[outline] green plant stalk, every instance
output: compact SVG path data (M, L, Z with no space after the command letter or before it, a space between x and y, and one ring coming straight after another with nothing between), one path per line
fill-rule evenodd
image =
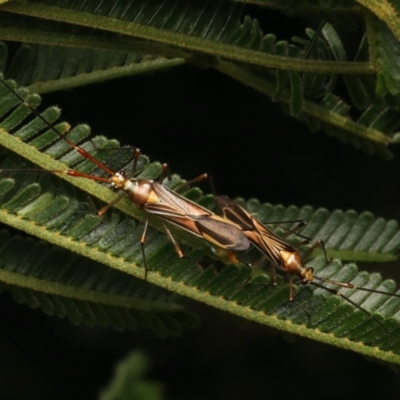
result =
M84 301L111 306L148 311L171 312L182 311L184 306L174 303L167 303L159 301L151 301L131 298L126 296L112 295L91 290L86 290L57 282L53 282L40 279L1 269L0 272L0 281L8 285L13 285L52 295L60 296L74 299Z
M386 23L398 40L400 40L400 20L399 16L393 8L390 3L390 2L378 0L354 0L358 3L367 9L375 15L380 19Z
M98 82L102 82L108 80L123 77L136 75L142 73L152 72L180 65L185 63L184 59L178 58L169 60L163 58L154 60L142 62L126 66L109 68L105 70L95 71L88 74L83 74L71 77L63 78L46 82L41 82L35 83L26 87L30 92L37 93L46 93L56 91L63 90Z
M343 129L357 136L379 143L386 145L391 144L391 138L383 134L378 130L361 125L354 122L350 119L328 110L325 108L308 101L303 101L302 112L318 118L320 120ZM243 83L272 98L276 91L276 87L263 79L244 69L228 62L221 61L216 68L221 72ZM291 98L290 93L283 91L280 97L280 101L290 106Z
M4 40L36 44L41 44L53 46L57 46L82 48L98 50L104 50L116 52L131 52L143 54L155 54L171 58L186 58L188 54L179 49L163 44L151 42L145 42L142 40L115 38L107 38L103 37L95 38L89 36L75 35L71 34L67 35L54 32L50 35L46 32L35 30L29 30L9 28L0 28L0 38Z
M125 35L150 40L175 46L185 49L211 54L225 58L268 67L293 71L329 74L369 74L375 72L369 63L359 62L335 62L308 60L298 58L278 56L202 39L155 28L134 23L72 10L31 3L23 3L15 1L1 6L0 10L29 16L94 28Z

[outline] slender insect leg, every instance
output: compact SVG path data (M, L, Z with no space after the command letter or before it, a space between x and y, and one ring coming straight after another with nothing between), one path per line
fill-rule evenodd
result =
M307 250L303 256L305 259L311 254L314 249L320 246L321 246L322 249L327 263L329 263L330 260L329 259L327 256L327 254L324 243L322 240L318 240Z
M206 173L204 173L195 178L184 183L175 188L174 191L179 192L187 187L192 185L203 181L207 179L210 179Z
M199 259L191 257L186 256L179 245L174 237L170 231L165 224L163 224L165 232L172 244L173 244L175 251L180 259L194 260L198 262L200 260ZM200 266L198 267L202 270L204 269Z
M276 268L275 265L272 264L271 267L271 271L273 282L273 286L276 286L277 284L276 272Z
M67 143L80 154L80 155L89 160L111 176L115 173L108 168L98 160L92 156L83 148L77 145L69 139L68 140L67 133L69 132L62 133L57 129L53 123L49 123L39 112L28 104L22 96L21 96L14 90L2 79L2 83L20 99L22 103L32 111L34 115L46 124L50 128L59 135L60 139L64 140ZM71 170L71 176L88 177L88 175Z
M251 268L255 267L254 266L253 263L248 262L245 260L241 258L236 256L235 258L243 264Z
M309 311L303 306L302 305L295 301L295 299L291 299L293 300L290 300L290 303L294 305L304 312L306 316L308 321L307 323L307 327L311 325L311 315Z
M307 221L300 219L302 220L277 221L269 221L265 222L265 224L270 225L280 225L288 223L290 224L294 223L298 223L297 224L294 228L290 229L280 226L278 227L286 231L286 234L280 237L285 240L289 235L294 234L306 240L299 245L310 243L312 239L308 237L297 232L297 230L304 227L308 224Z
M148 219L145 221L144 228L140 241L141 249L143 260L145 271L144 279L145 281L147 280L148 270L145 252L145 247L144 247L147 235L148 229L148 223L149 223Z
M300 309L306 314L308 321L307 325L308 327L311 323L311 315L309 311L304 307L300 304L295 301L295 297L293 289L293 277L291 274L289 282L289 301L294 305Z
M297 223L297 224L293 229L289 229L281 226L279 227L286 231L286 234L281 237L285 239L292 234L294 234L304 239L309 243L311 242L311 238L308 237L297 232L298 229L302 228L307 225L307 222L303 220L296 220L294 221L287 221L279 222L279 224L288 223ZM273 224L273 222L268 222L268 224Z
M99 210L97 212L98 215L100 216L104 215L107 211L117 203L123 198L126 197L126 193L124 192L120 192L117 197L103 207Z
M290 275L289 280L289 299L292 303L294 297L293 284L293 277L294 276Z
M98 210L93 199L89 194L87 197L87 201L88 201L92 210L93 215L98 215Z
M338 296L342 298L364 313L378 324L384 331L388 337L389 337L397 351L399 351L399 346L392 336L390 334L389 330L385 327L383 323L376 318L371 312L363 308L353 301L348 297L344 295L338 290L321 285L313 281L314 282L308 282L311 284L315 286L323 289L329 292L334 295ZM374 292L373 290L370 291Z
M162 183L165 178L171 179L171 175L170 171L169 166L167 163L163 163L162 166L162 168L160 176L158 178L158 182L161 183Z
M163 224L165 232L174 247L175 251L180 259L195 260L197 265L200 270L204 271L204 267L199 263L202 261L197 258L191 257L186 256L170 231L165 224ZM228 251L224 250L216 249L216 253L220 259L226 258L230 260L234 259L239 261L247 265L248 265L246 262L236 257L233 252ZM213 271L217 274L218 272L217 268L212 264ZM221 254L218 252L221 251Z
M134 177L137 171L137 166L139 157L141 153L140 149L138 148L134 148L133 151L134 155L132 168L130 177Z
M96 149L99 151L128 151L132 152L133 156L133 162L131 170L129 175L126 175L130 178L134 177L136 175L137 171L137 167L139 156L140 158L141 151L140 149L133 146L129 146L108 148L104 148L98 147L91 137L88 141L92 143L94 149ZM128 161L125 163L128 164Z
M186 258L182 250L178 244L176 240L168 229L165 224L163 224L165 232L172 243L179 258Z
M215 197L217 196L217 194L214 183L212 177L213 176L208 176L209 186L210 184L211 190L212 192Z
M269 260L265 255L263 255L250 265L253 269L259 268L259 265ZM271 262L270 268L272 280L273 281L272 285L275 286L277 285L277 281L276 268L274 264L272 263Z
M208 174L204 173L195 178L184 183L180 185L173 189L174 191L179 193L181 190L196 183L202 182L204 180L208 178ZM162 166L162 170L160 175L158 178L158 183L162 183L165 178L171 179L171 174L169 166L166 162Z
M163 224L164 228L165 231L169 239L173 245L176 252L179 258L184 259L200 261L197 258L189 257L185 255L181 248L172 234L165 224Z
M148 272L149 270L147 264L145 252L145 244L148 230L149 222L148 218L145 222L145 224L144 228L140 241L141 246L143 261L144 261L145 273L144 279L147 280ZM166 234L173 245L178 257L182 259L185 258L189 259L189 257L186 257L180 247L176 240L173 236L172 234L165 224L163 224L164 229Z

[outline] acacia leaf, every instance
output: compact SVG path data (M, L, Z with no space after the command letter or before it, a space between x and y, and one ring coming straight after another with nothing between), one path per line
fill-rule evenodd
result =
M190 259L179 260L174 249L163 233L160 221L151 218L152 229L145 244L146 259L149 266L148 282L169 290L257 322L279 329L392 362L400 362L399 350L400 334L398 314L400 299L389 295L347 289L339 291L363 309L357 308L322 288L301 287L294 304L288 301L288 287L285 275L279 278L278 286L272 286L268 276L248 267L224 267L218 275L211 266L217 267L219 262L207 258L210 253L206 245L188 233L178 229L172 230ZM0 218L2 222L74 253L105 265L103 269L142 279L144 274L140 240L144 228L137 221L147 217L129 201L122 200L106 215L100 218L94 215L92 204L87 198L87 194L106 202L115 198L115 193L103 185L87 180L58 175L28 172L6 173L5 168L24 168L13 154L3 167L4 178L0 184L1 202ZM328 252L336 251L342 258L353 259L385 260L396 258L399 250L398 224L377 219L368 213L359 215L354 212L330 212L320 209L260 205L256 200L243 205L265 223L300 218L310 220L304 234L314 239L321 235L328 244ZM4 122L14 121L12 129L0 129L0 140L3 146L43 168L66 169L65 163L48 155L53 154L75 168L97 174L96 168L67 147L49 127L43 127L35 116L31 119L21 110L27 106L19 103L11 105L9 95L3 93L0 111ZM367 287L389 293L394 291L394 281L382 281L379 275L359 272L354 264L344 264L335 258L327 264L324 257L317 257L308 263L319 277L342 282L351 281L359 287ZM130 172L131 149L103 150L84 140L90 130L84 125L71 130L68 137L84 141L79 144L117 170L123 168ZM62 315L62 308L56 308L51 293L12 283L15 297L33 306ZM162 322L157 314L140 313L140 324L165 334L179 332L181 325L167 313ZM84 320L94 324L97 313L104 318L105 311L95 313L89 304L68 300L62 304L74 322ZM75 279L67 280L69 290L73 291L72 282L86 288L87 281L96 281L99 287L113 292L115 285L109 275L98 279L95 273L80 272ZM139 164L140 175L144 177L157 176L161 170L159 163L149 164L147 157L141 157ZM213 196L204 196L195 187L185 194L209 208L213 205ZM123 329L124 317L112 307L106 310L112 326ZM40 279L47 276L46 270L41 264L34 268ZM190 326L194 325L193 318L184 313L181 319ZM172 188L182 181L175 175L167 184ZM97 138L105 147L116 144L103 138ZM46 281L50 287L60 284L57 273L54 281ZM68 130L68 124L55 122L60 129ZM40 144L43 152L32 147L31 141ZM197 264L199 258L203 267L210 267L201 272ZM58 113L55 108L43 113ZM17 252L21 253L21 246L15 246ZM255 252L243 255L252 258ZM10 259L19 256L11 253ZM12 235L9 243L16 241ZM373 319L363 310L373 314ZM29 96L23 90L21 96Z

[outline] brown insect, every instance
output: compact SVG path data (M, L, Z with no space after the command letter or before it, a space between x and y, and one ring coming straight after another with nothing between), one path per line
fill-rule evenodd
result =
M363 308L346 296L342 294L339 290L327 287L317 282L327 283L348 289L356 289L367 292L381 294L400 298L400 294L396 294L357 286L348 282L341 282L329 279L326 279L316 275L312 267L306 267L302 258L297 249L269 229L256 218L228 197L224 196L216 196L215 201L217 210L227 219L233 222L240 227L242 231L254 246L266 257L271 261L273 267L289 274L290 278L289 288L289 299L293 302L294 296L292 280L294 276L297 276L303 286L309 284L323 289L335 295L339 296L367 315L379 325L391 339L395 346L398 348L397 344L394 340L385 326L370 312ZM324 246L322 241L318 241L311 246L308 253L318 246L322 246L327 262L328 260ZM298 303L294 303L305 311L310 319L308 311Z

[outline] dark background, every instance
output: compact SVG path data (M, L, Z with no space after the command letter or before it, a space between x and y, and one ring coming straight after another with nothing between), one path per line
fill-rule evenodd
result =
M94 133L119 138L123 143L140 147L151 159L169 162L172 170L189 179L206 171L212 174L219 193L247 198L256 197L261 201L276 204L319 207L372 212L387 219L400 219L398 180L400 153L394 146L395 161L386 162L375 156L368 156L321 133L310 133L304 125L282 113L279 106L260 94L212 70L201 70L190 65L146 76L139 76L45 96L45 105L57 104L63 108L64 118L72 123L85 122L91 125ZM145 331L119 333L106 329L74 326L67 321L49 317L14 303L8 294L2 294L1 364L0 385L5 398L62 399L93 399L111 377L114 365L132 349L140 349L149 355L152 365L149 377L163 383L166 399L251 399L284 396L339 398L344 399L366 393L372 398L398 399L400 379L388 366L369 361L362 356L306 340L285 336L203 305L189 302L188 307L202 316L202 326L194 331L185 331L182 337L162 340ZM291 24L292 32L286 32L278 37L288 39L292 34L303 35L304 26ZM384 268L385 275L392 277L400 265L396 263ZM278 31L272 25L265 32Z

